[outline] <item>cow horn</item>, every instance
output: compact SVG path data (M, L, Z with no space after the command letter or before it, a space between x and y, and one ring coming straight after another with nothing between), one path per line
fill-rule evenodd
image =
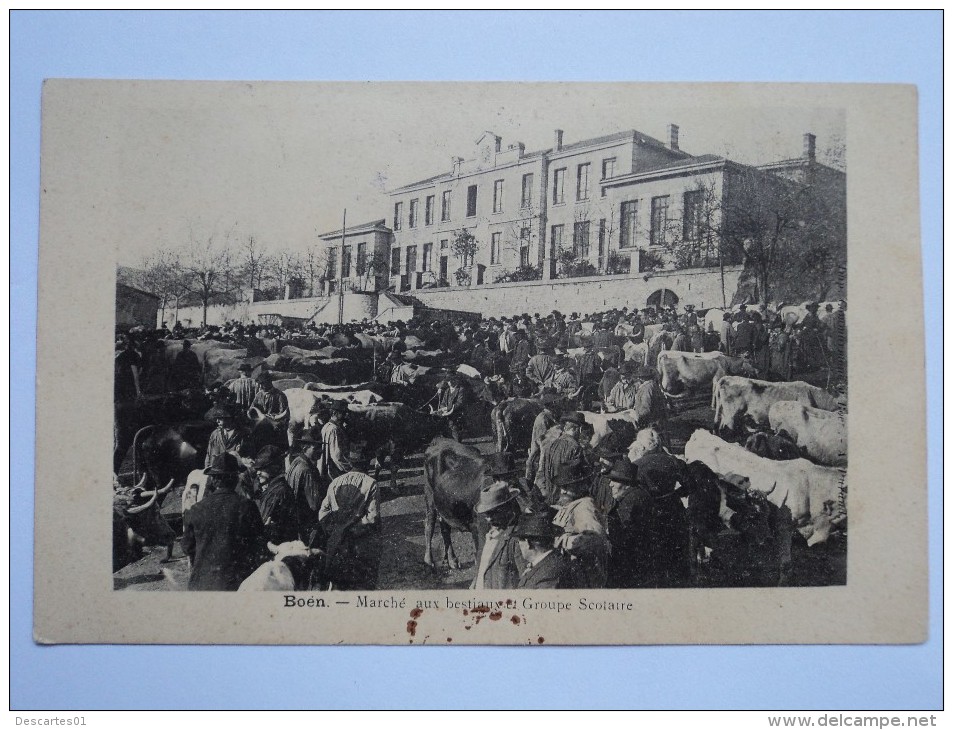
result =
M273 543L269 541L267 544L267 546L269 550L272 554L277 554L279 550L279 547Z
M144 490L145 485L147 478L147 473L144 473L140 481L133 487L134 491L140 491Z
M168 483L168 484L157 492L159 494L165 494L169 492L174 486L175 478L173 477Z
M152 491L151 494L152 495L148 502L144 504L139 506L131 507L126 510L128 514L137 514L142 512L151 507L155 503L157 496L157 491ZM147 492L142 494L148 494Z

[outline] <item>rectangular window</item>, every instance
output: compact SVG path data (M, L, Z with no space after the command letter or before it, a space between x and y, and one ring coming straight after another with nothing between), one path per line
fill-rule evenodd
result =
M446 190L442 194L441 221L450 221L451 217L451 190Z
M500 263L501 233L496 232L491 235L490 263L491 265Z
M349 245L344 245L342 251L342 277L350 277L351 273L351 263L352 247Z
M563 243L563 225L555 225L551 227L550 250L550 257L555 258L562 249Z
M405 268L405 273L409 275L410 274L416 272L417 266L417 245L412 245L407 247L406 251Z
M529 227L522 227L520 233L520 267L528 267L530 264L530 248L531 232Z
M560 204L565 202L564 193L565 174L566 168L554 170L553 185L553 204Z
M588 200L590 191L589 184L589 179L590 163L584 163L577 166L577 182L576 201Z
M627 248L636 246L636 238L638 227L638 201L626 201L621 204L620 231L620 248Z
M666 230L668 222L668 212L670 196L658 196L652 198L651 205L651 214L650 245L655 246L665 245L666 241Z
M449 240L447 239L442 239L440 242L440 247L441 251L447 250L449 246Z
M331 279L335 279L338 277L339 273L337 266L337 248L329 248L327 258L327 276Z
M393 230L396 231L401 230L402 221L403 213L403 206L402 202L400 202L395 204L394 209L394 213Z
M425 225L432 225L434 221L435 196L427 196L425 203Z
M474 217L477 213L477 185L472 185L468 187L467 194L467 200L466 217Z
M391 255L391 275L398 275L400 272L400 248L393 248Z
M589 239L590 221L583 221L574 223L573 236L573 251L576 256L581 259L587 259L589 255Z
M367 267L367 246L366 242L360 242L357 247L356 273L359 277L364 275Z
M606 249L607 227L607 223L606 219L600 219L598 231L598 256L601 262L605 254Z
M439 277L442 282L447 282L448 276L448 256L440 256L440 270Z
M494 184L493 213L499 213L503 211L503 180L496 180Z
M427 272L431 271L432 243L425 243L423 246L423 252L422 271Z
M602 179L604 180L615 176L615 171L616 157L611 158L607 158L602 161Z
M410 201L409 214L409 219L408 224L410 228L416 227L418 222L418 217L419 199L413 199Z
M702 229L703 217L702 212L703 198L703 194L701 190L688 191L684 194L683 213L683 238L687 241L699 242L702 238Z
M528 208L532 206L534 175L533 173L526 173L522 177L521 208Z

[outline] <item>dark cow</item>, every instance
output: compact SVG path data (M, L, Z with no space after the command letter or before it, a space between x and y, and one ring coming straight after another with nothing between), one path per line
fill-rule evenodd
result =
M543 409L543 405L539 400L523 398L512 398L498 403L491 412L491 418L497 440L497 451L502 452L514 453L528 451L532 434L533 425L536 418Z
M411 409L403 403L388 402L369 405L349 404L346 429L351 441L362 443L369 454L373 453L377 461L376 479L385 461L389 458L391 470L391 487L396 489L398 471L405 455L419 452L437 435L444 432L447 427L445 419Z
M139 559L142 554L142 547L146 545L161 544L167 551L166 559L171 558L174 534L159 513L158 501L171 490L173 485L171 481L161 489L145 490L147 476L143 475L139 483L131 488L121 488L114 480L113 505L113 572Z
M693 564L696 580L707 586L776 586L784 583L790 569L790 516L787 508L775 505L761 492L746 489L720 478L703 462L695 461L688 464L685 477L690 484L687 501Z
M760 431L750 436L745 443L745 448L756 455L773 460L788 460L800 458L801 454L797 445L786 433L774 434L768 432Z
M114 473L118 474L136 435L142 428L156 424L172 424L194 420L199 420L212 404L202 391L183 391L161 395L147 395L132 403L117 403L114 412Z
M432 542L435 523L439 519L444 548L444 560L451 569L459 569L459 563L452 546L451 528L471 533L475 548L478 543L477 526L473 517L473 509L478 500L480 491L489 478L483 456L477 449L447 438L436 438L424 453L425 482L424 486L426 509L424 528L425 551L424 562L433 567Z

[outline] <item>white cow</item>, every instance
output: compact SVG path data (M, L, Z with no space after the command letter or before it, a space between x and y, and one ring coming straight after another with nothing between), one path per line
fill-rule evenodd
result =
M275 545L269 541L268 547L275 557L260 566L239 585L238 592L262 591L275 591L292 592L298 590L312 590L311 583L312 572L323 551L317 548L309 548L299 540Z
M718 352L694 353L675 351L663 351L658 354L656 366L661 376L660 386L666 394L676 396L684 394L684 390L694 390L710 384L714 387L724 375L741 375L752 376L756 375L756 370L750 362L741 357L731 357Z
M649 364L646 362L648 355L648 344L644 341L637 344L627 340L623 345L624 360L634 362L640 365L644 365Z
M768 415L771 429L776 433L785 432L791 437L806 456L816 463L831 466L847 466L847 422L845 414L815 408L791 401L780 401L771 405Z
M730 375L722 378L713 389L714 424L716 429L726 429L733 430L738 427L746 416L750 418L762 429L770 426L768 413L771 405L779 401L796 401L804 405L830 411L838 410L839 405L835 398L823 389L801 381L775 383Z
M760 457L735 444L727 442L703 430L696 430L686 444L684 455L687 462L701 461L722 477L733 475L747 478L752 489L764 493L770 502L781 508L789 508L794 527L804 536L809 545L826 542L832 527L846 522L846 499L847 489L846 470L816 465L805 459L776 461Z

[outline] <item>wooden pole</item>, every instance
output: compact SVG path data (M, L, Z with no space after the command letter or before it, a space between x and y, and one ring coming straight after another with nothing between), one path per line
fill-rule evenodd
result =
M341 248L338 269L338 325L343 324L344 294L343 287L343 275L344 253L346 225L346 207L343 212L342 229Z

